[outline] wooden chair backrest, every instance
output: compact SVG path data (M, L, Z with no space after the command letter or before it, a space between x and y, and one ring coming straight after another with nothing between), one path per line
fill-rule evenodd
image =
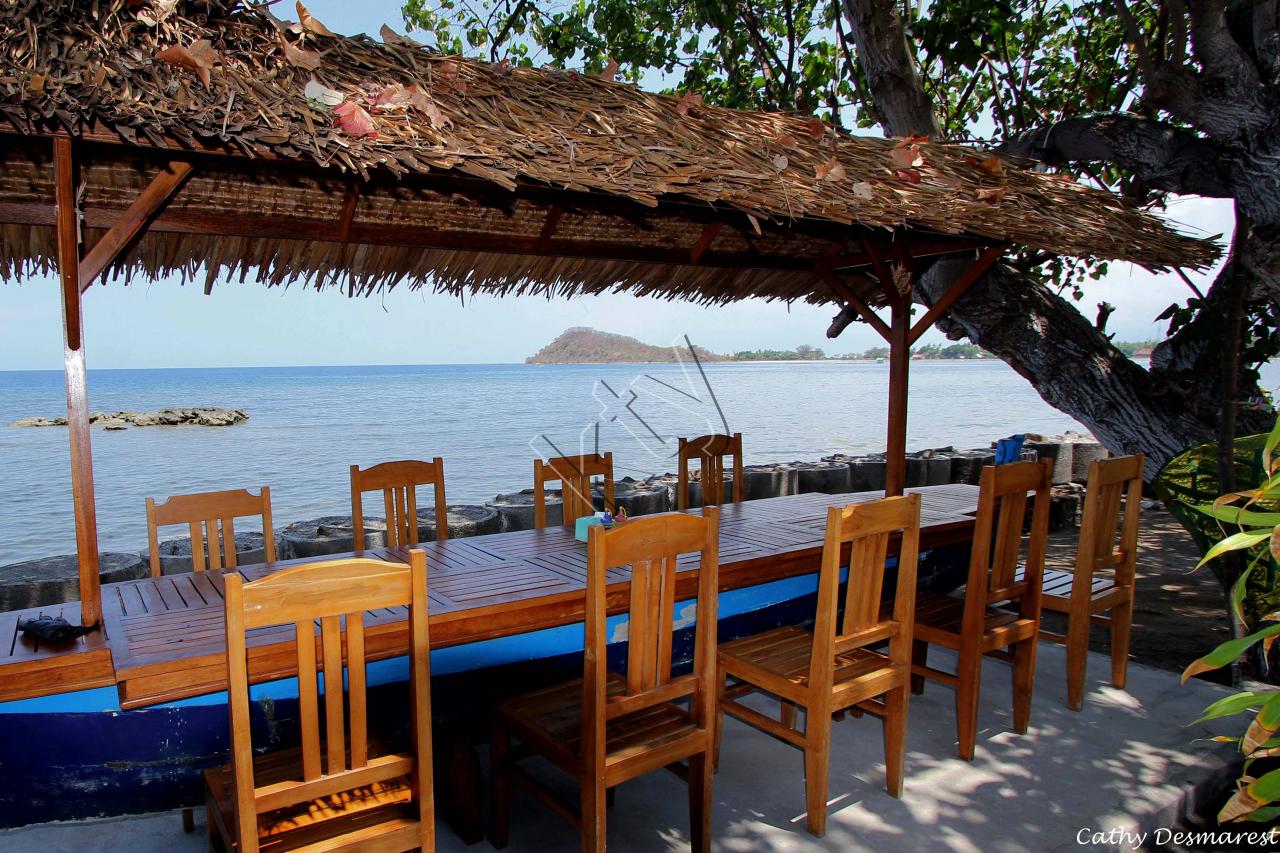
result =
M226 575L225 594L230 716L239 851L257 851L257 814L411 774L416 781L418 817L425 824L433 820L426 553L416 549L409 552L409 567L361 557L295 566L246 584L236 572ZM301 736L301 777L255 788L250 723L250 697L246 653L246 630L293 623L296 632ZM412 754L368 755L364 611L401 606L409 608L411 713L414 746ZM319 715L316 619L320 624L320 668L324 671L325 736L322 749ZM344 715L343 664L345 657L348 713Z
M1099 570L1114 568L1116 586L1129 587L1134 585L1143 477L1144 455L1138 454L1094 461L1090 468L1077 553L1074 589L1089 590L1088 580Z
M690 464L694 459L698 460L702 487L702 505L718 505L722 502L725 456L732 456L732 501L737 502L743 501L745 480L743 470L741 432L730 435L711 434L693 438L680 437L678 448L678 473L677 508L682 510L690 507L689 494Z
M829 685L833 679L835 655L889 640L889 659L906 666L910 666L919 547L921 497L917 493L828 509L811 659L810 686ZM893 611L883 619L881 605L888 553L894 537L901 537ZM837 612L844 543L851 543L843 613Z
M603 477L605 508L611 511L615 508L612 452L589 454L551 458L545 461L534 459L534 497L535 527L539 529L546 527L546 509L545 488L546 482L558 480L562 483L563 525L573 527L577 518L593 514L595 510L592 495L591 478L597 476Z
M986 607L1006 601L1024 617L1039 619L1044 561L1048 529L1053 463L1047 459L984 467L981 475L979 499L965 598L962 633L966 637L982 636ZM1033 498L1031 527L1023 559L1023 533L1029 498ZM1019 580L1017 574L1020 562L1025 565L1025 572Z
M234 523L235 518L259 516L261 520L267 562L274 562L276 558L269 487L263 486L257 496L245 489L174 495L161 504L148 496L146 503L150 565L153 578L161 575L158 528L169 525L188 524L194 572L212 569L235 568L237 564Z
M351 489L354 547L357 552L365 549L362 497L368 491L383 491L386 528L387 547L413 546L419 543L417 512L416 485L434 485L436 525L436 539L441 540L447 539L448 533L443 461L441 457L436 457L430 462L411 460L386 462L363 469L351 465Z
M632 519L609 530L597 525L589 529L584 675L583 761L599 762L602 775L606 720L687 696L691 698L691 713L698 726L709 726L714 714L713 701L716 669L719 509L711 506L698 516L681 513L664 513ZM631 567L626 685L624 694L607 697L607 571L626 564ZM676 616L675 603L677 557L690 552L699 553L699 572L696 608L694 665L691 673L672 677L672 650Z

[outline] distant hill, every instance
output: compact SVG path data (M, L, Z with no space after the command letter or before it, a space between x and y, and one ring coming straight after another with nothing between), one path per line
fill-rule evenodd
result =
M676 351L671 347L651 345L628 336L604 332L587 327L575 327L567 330L525 361L529 364L639 363L669 363L677 360ZM699 359L706 361L724 361L724 357L698 347L697 352Z

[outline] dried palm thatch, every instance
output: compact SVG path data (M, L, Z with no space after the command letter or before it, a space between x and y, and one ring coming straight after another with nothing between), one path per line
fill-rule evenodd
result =
M535 292L566 295L615 289L716 302L745 298L832 300L812 272L845 256L862 241L911 238L914 255L960 251L982 242L1009 241L1056 253L1131 261L1153 268L1207 266L1217 255L1214 244L1175 233L1159 219L1067 177L1036 172L972 147L849 136L808 117L727 110L570 72L491 65L434 53L384 29L384 43L334 35L299 8L301 24L284 24L264 9L228 0L103 0L60 3L2 0L0 18L0 274L18 275L54 264L48 151L30 139L62 130L103 144L86 144L81 179L87 243L113 220L155 171L155 155L209 157L144 237L118 262L115 273L184 276L257 275L268 283L346 284L351 293L371 293L401 282L455 292Z

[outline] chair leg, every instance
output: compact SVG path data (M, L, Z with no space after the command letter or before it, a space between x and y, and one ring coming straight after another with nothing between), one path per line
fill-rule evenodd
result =
M1085 688L1090 622L1088 610L1081 608L1073 611L1068 618L1066 649L1067 677L1067 705L1072 710L1082 710Z
M1016 643L1013 649L1013 726L1017 733L1024 734L1028 731L1030 718L1035 673L1037 641L1033 638Z
M718 771L725 716L722 705L724 698L727 675L722 671L717 671L716 686L714 697L714 710L712 744L712 772Z
M183 808L181 812L182 823L184 832L189 833L194 832L195 827L194 812L194 808Z
M796 727L796 706L792 703L785 700L781 700L780 715L780 722L786 728L794 730Z
M917 640L913 640L912 649L912 665L916 667L926 666L927 660L928 643ZM919 696L923 693L925 684L925 676L913 674L910 676L911 692Z
M958 757L969 762L973 759L976 747L978 713L979 709L982 656L976 649L961 650L957 670L956 706L958 741Z
M886 789L891 796L901 798L903 787L909 692L905 685L890 691L885 697L884 740L886 772Z
M689 761L689 791L691 852L696 853L709 853L711 844L712 792L714 770L709 756L705 753L700 753L691 757Z
M1133 611L1133 603L1129 601L1115 607L1110 614L1112 673L1112 685L1119 689L1125 689L1126 684Z
M807 707L805 711L806 742L804 748L807 824L808 831L816 837L822 837L826 832L827 814L826 809L828 796L831 722L829 711L822 712L818 709Z
M495 719L490 743L491 827L491 842L496 849L502 849L507 846L509 838L510 808L510 776L508 764L510 747L510 734L507 727Z
M583 778L581 782L581 848L584 853L604 853L606 846L606 790L601 779Z

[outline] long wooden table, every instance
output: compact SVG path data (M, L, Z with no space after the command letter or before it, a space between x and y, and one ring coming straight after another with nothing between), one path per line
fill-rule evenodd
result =
M426 543L432 639L433 647L442 647L574 623L583 619L586 549L567 528L556 527ZM223 572L211 571L111 584L103 587L105 640L123 708L134 708L225 690ZM828 507L880 498L880 491L845 494L807 494L729 504L721 508L720 545L720 588L729 590L817 571ZM922 495L922 547L929 548L969 539L977 500L977 487L957 484L913 489ZM296 651L292 626L254 630L249 637L250 679L259 682L295 675ZM367 653L371 660L407 653L406 613L402 607L365 615ZM40 654L18 635L0 647L0 683L20 674L24 681L8 681L6 698L17 698L39 667ZM625 610L627 570L611 571L610 612ZM283 561L235 569L249 581L302 561ZM692 561L680 570L678 595L692 595L697 583ZM403 562L403 550L373 548L364 555ZM47 677L54 668L67 663L67 652L49 651ZM84 646L100 669L103 642L91 639ZM0 626L9 630L17 615L0 613ZM94 670L94 685L103 683L104 673Z

